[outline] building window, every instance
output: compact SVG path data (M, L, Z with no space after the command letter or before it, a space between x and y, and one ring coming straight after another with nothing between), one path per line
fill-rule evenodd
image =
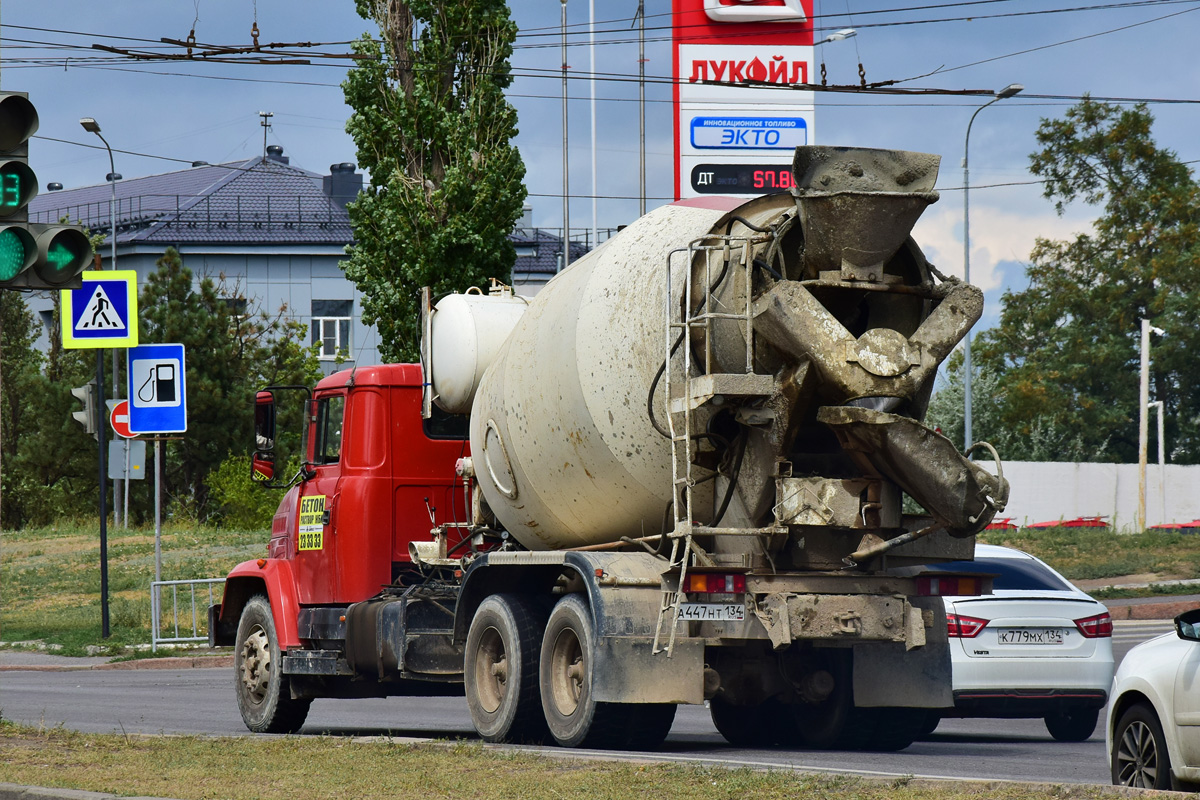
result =
M352 347L351 334L351 324L352 300L313 300L312 305L312 342L319 345L318 357L322 360L333 360L339 357L348 358Z
M248 315L248 302L247 298L241 297L227 297L222 300L232 318L240 322L246 319Z

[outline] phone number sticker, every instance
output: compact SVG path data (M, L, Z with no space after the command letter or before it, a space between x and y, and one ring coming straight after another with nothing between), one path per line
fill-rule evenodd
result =
M322 495L305 496L301 500L298 530L299 534L299 551L323 549L323 536L326 496Z

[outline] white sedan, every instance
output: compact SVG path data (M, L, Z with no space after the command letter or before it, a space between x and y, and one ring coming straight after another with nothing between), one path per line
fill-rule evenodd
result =
M1106 607L1080 590L1039 559L1015 549L977 543L974 561L926 565L925 571L994 575L993 595L964 594L944 597L951 651L954 709L932 714L925 731L931 732L943 717L1042 718L1055 740L1076 742L1088 739L1096 728L1099 712L1105 705L1113 677L1112 621Z
M1115 677L1108 713L1107 743L1113 784L1144 788L1192 790L1200 783L1200 608L1180 615L1175 620L1176 632L1157 637L1134 648L1124 657Z

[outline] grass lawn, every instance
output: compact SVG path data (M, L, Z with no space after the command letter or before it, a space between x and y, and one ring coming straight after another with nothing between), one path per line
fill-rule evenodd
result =
M65 523L50 527L0 533L0 641L11 642L37 640L60 646L63 655L83 655L87 645L134 645L150 643L150 584L155 573L154 529L108 530L108 573L110 604L110 639L101 638L100 565L98 524ZM164 580L223 577L236 563L265 555L267 531L238 531L192 526L174 526L162 530L162 576ZM181 634L191 632L190 604L186 606L187 619L180 621ZM197 598L202 624L208 594ZM189 595L180 594L181 609Z
M98 526L94 524L66 523L50 527L0 533L0 642L37 640L56 646L62 655L85 655L89 645L129 646L150 643L150 612L149 587L154 571L154 537L152 529L108 530L111 638L103 640L101 630ZM1116 578L1127 575L1150 575L1162 580L1200 577L1200 536L1160 532L1127 535L1089 528L1039 530L986 531L979 540L1019 548L1044 559L1070 579ZM267 531L228 530L181 524L163 529L163 576L164 580L223 577L236 563L265 555ZM190 607L184 593L179 600L187 618L180 621L181 631L191 633ZM198 612L202 621L208 595L198 596ZM1126 596L1137 592L1101 593L1104 597ZM1166 588L1149 593L1169 593Z
M1095 798L1116 796L1114 791L1102 786L1026 787L1017 784L937 783L903 778L887 781L850 777L703 767L549 758L528 753L495 751L478 744L403 744L388 741L317 737L151 737L85 734L0 723L0 782L190 800L202 798L282 800L340 798L427 798L624 800L635 797L710 800L795 800L799 798L862 800L1040 800L1047 797Z
M1076 580L1115 578L1130 575L1152 575L1162 580L1200 578L1200 536L1158 531L1148 531L1138 534L1122 534L1099 528L1053 528L986 531L978 537L979 541L1016 548L1041 558L1069 579Z

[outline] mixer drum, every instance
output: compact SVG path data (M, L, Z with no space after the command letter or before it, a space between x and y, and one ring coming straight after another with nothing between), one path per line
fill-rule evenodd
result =
M472 413L470 439L480 488L499 521L520 543L533 550L567 548L660 533L671 494L671 444L653 428L646 411L647 394L665 355L665 310L663 304L668 253L709 232L725 213L741 203L729 198L704 198L653 210L553 279L535 298L479 384ZM685 258L673 258L673 302L682 295ZM662 420L662 385L654 402Z

